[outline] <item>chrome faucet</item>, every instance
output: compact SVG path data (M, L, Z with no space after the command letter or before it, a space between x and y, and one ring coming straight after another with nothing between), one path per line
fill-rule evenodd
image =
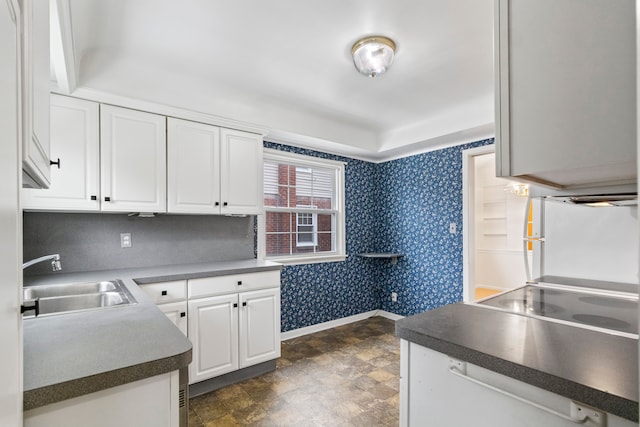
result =
M29 261L23 264L22 267L23 270L33 265L44 261L51 260L51 266L53 271L58 271L62 270L60 259L60 254L51 254L53 255L48 255L37 258Z

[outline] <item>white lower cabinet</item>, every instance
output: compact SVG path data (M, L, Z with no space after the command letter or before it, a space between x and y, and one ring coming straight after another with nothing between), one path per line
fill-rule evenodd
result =
M187 310L188 310L186 300L181 302L163 304L159 304L158 307L178 328L186 337L188 334L188 323Z
M200 299L189 301L190 320L189 325L189 334L193 347L193 358L190 366L189 379L191 384L233 371L238 370L238 294L233 294Z
M98 427L131 426L179 427L179 374L175 371L103 390L41 407L24 412L24 427L83 427L87 426Z
M400 420L400 427L419 426L458 427L462 426L493 427L535 427L539 426L552 427L585 426L630 427L638 424L609 413L599 411L559 395L477 366L452 359L447 355L401 339ZM590 418L583 421L584 414L589 414Z
M193 346L193 360L190 366L190 383L194 383L280 357L280 288L267 289L198 299L189 301L189 336Z
M138 285L181 331L188 336L193 346L193 358L189 368L189 384L195 383L278 358L281 354L280 345L280 270L244 273L175 281L144 284Z
M188 332L188 311L186 299L187 295L186 286L187 288L187 281L183 280L164 282L152 283L139 285L140 287L158 307L181 331L186 337Z

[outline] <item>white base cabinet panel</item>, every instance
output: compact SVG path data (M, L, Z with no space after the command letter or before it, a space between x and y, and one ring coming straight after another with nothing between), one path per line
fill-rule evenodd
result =
M168 319L172 321L185 336L188 336L188 317L187 313L188 309L186 300L182 302L179 302L163 304L159 304L158 307L167 317Z
M197 382L233 371L238 369L238 294L232 294L189 301L189 337L193 344L193 359L191 364L189 377L190 383Z
M280 294L279 289L267 289L257 291L247 292L239 294L240 313L239 324L240 339L239 344L239 364L242 368L260 363L280 357Z
M588 427L604 426L613 427L630 427L638 424L605 412L599 420L605 419L605 424L597 423L589 419L584 423L577 423L568 419L571 415L572 401L564 397L471 364L465 364L465 374L461 376L450 372L451 359L446 355L401 339L400 421L400 427L456 427L465 426L488 427L566 427L580 425Z
M48 405L24 412L24 427L111 427L115 426L122 427L152 426L157 427L178 427L179 421L179 389L178 385L179 377L178 371L164 374Z

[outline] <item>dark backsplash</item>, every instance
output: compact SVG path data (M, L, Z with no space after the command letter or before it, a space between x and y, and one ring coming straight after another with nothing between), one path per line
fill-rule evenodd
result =
M23 228L23 257L25 261L49 254L60 253L63 272L72 272L218 261L227 261L255 258L254 245L254 216L238 217L194 215L161 215L151 218L130 217L124 214L76 213L55 213L25 212ZM51 272L49 264L43 263L25 270L26 275ZM120 248L120 233L132 233L132 248Z

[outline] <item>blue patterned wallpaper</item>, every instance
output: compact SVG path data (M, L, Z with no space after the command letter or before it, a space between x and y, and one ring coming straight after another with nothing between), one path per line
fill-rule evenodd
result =
M379 250L405 254L396 265L385 264L381 266L379 286L382 297L379 308L386 311L406 316L418 313L462 300L462 150L494 143L489 139L421 154L384 163L379 165L380 207L380 229L376 243ZM449 223L456 223L457 233L452 235L449 231ZM398 302L391 302L391 292L398 292Z
M407 316L462 300L462 150L493 143L493 138L378 164L267 142L264 147L347 162L345 170L346 232L347 261L341 262L285 266L282 271L282 332L378 309ZM395 266L386 260L366 259L355 256L359 253L375 251L399 252L405 255ZM458 233L453 235L448 232L450 222L457 223ZM391 302L390 292L398 292L398 302Z

